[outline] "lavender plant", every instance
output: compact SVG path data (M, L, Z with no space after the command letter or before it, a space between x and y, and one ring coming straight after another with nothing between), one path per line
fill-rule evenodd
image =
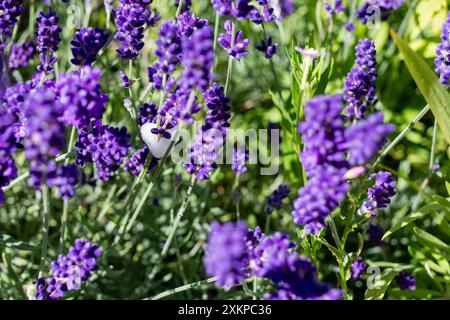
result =
M154 1L150 0L87 1L74 9L65 2L48 2L0 0L0 268L0 298L49 300L82 299L236 299L295 300L446 299L449 291L449 165L450 119L447 110L449 79L449 13L444 4L424 13L428 1L319 1L269 0Z

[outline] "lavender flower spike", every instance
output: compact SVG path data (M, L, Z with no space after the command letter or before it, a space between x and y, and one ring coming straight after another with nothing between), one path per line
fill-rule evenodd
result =
M203 261L208 275L217 277L216 285L219 287L229 288L242 282L249 274L247 270L249 259L246 243L246 239L248 231L246 223L239 220L236 224L232 222L228 222L221 224L217 222L212 222L211 229L208 239L205 256Z
M91 276L92 272L98 269L97 260L101 257L102 253L97 244L92 244L90 241L77 239L73 247L70 247L67 255L59 255L57 260L52 262L51 267L51 276L45 279L43 278L38 279L36 300L56 300L61 298L68 292L80 289L82 283L87 281Z
M71 48L73 57L70 61L75 65L80 66L87 65L91 65L95 61L100 50L107 42L108 36L104 30L99 28L90 28L82 28L75 32L74 38L71 42Z
M374 42L369 39L364 39L359 41L358 45L356 47L356 53L357 59L355 65L349 73L345 82L344 95L344 99L348 104L347 109L350 117L360 119L364 118L365 111L373 104L375 100L377 72L376 69L376 51Z
M391 200L390 200L396 193L396 182L393 176L390 172L380 171L370 176L370 180L375 180L374 186L369 188L367 195L368 201L364 203L364 208L368 211L372 213L372 215L376 215L377 210L381 210L387 208Z
M37 69L46 73L51 73L53 69L53 65L55 64L57 60L56 56L53 57L52 54L58 50L58 46L61 40L60 37L61 29L58 25L58 18L54 11L50 10L48 14L43 13L45 12L40 12L39 16L36 20L37 24L37 29L35 33L37 38L37 50L40 54L41 65Z
M16 69L28 67L30 61L35 57L36 53L36 45L31 40L30 42L26 42L21 45L17 45L15 42L11 47L11 50L8 64L11 70L16 70Z
M12 31L17 22L18 18L24 11L24 0L0 0L0 13L1 11L0 20L0 33L3 37L7 36L11 36ZM0 48L4 47L7 43L0 42Z
M234 33L234 29L233 22L227 20L224 25L226 32L225 34L220 34L218 38L218 43L227 51L228 55L239 61L243 57L247 55L248 53L246 49L249 43L249 39L243 39L243 32L241 31Z
M441 41L436 50L437 57L435 61L436 68L436 72L440 75L440 80L441 84L442 84L448 88L450 88L450 39L449 34L450 36L450 13L449 11L447 19L442 28Z
M395 280L397 284L400 288L402 290L415 290L416 288L416 277L412 275L408 272L400 272L398 276L395 279Z
M194 31L191 38L187 39L182 39L182 64L184 67L180 77L181 88L189 91L196 88L201 92L205 92L214 76L211 71L214 61L213 38L213 32L209 26Z
M270 59L275 55L277 51L278 45L277 43L272 44L272 39L273 38L269 37L266 39L262 39L259 45L255 47L257 48L257 50L265 53L265 57L266 59Z

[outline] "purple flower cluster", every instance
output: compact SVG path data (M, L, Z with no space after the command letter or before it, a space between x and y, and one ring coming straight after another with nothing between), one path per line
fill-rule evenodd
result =
M172 74L177 66L180 62L181 58L181 41L178 35L178 27L177 23L171 21L167 21L162 24L160 29L158 32L159 38L154 41L157 47L155 54L158 58L158 62L154 68L168 75Z
M232 16L239 20L247 19L257 24L261 24L265 22L269 22L273 21L277 18L274 13L274 9L271 4L271 0L259 0L253 5L251 0L212 0L213 7L217 12L223 16ZM285 9L290 10L289 6L286 6Z
M326 11L329 15L334 16L341 12L345 10L345 7L342 0L336 0L334 1L334 5L333 7L327 2L324 3L324 6Z
M272 37L268 37L267 39L262 39L259 45L256 46L257 50L265 53L265 57L266 59L270 59L275 55L277 51L278 45L277 43L272 43Z
M350 274L353 279L360 279L365 271L366 270L366 266L363 261L362 258L363 257L358 257L356 261L351 264L350 269Z
M83 282L86 282L91 276L92 272L98 269L97 260L101 257L102 253L97 244L92 244L90 241L77 239L73 247L69 248L68 254L58 256L57 260L52 262L51 267L51 276L47 278L42 278L38 279L36 300L57 300L62 298L65 293L72 291L79 290Z
M240 149L235 149L233 154L232 169L237 175L241 175L247 172L248 167L247 169L246 162L248 161L249 157L249 152L247 148L243 150L239 148Z
M246 223L242 221L238 221L237 223L229 222L222 224L214 221L211 226L211 230L209 235L204 260L203 260L207 275L217 277L216 285L219 287L229 288L242 282L249 274L247 269L249 261L249 257L246 242L248 230Z
M277 287L277 291L266 295L265 299L297 299L301 300L338 299L342 298L342 292L332 288L328 285L318 282L316 278L316 270L312 265L310 261L301 257L291 250L295 246L289 239L289 234L276 233L271 237L265 236L258 227L253 230L247 228L245 222L240 221L236 223L230 222L223 223L213 222L206 249L204 260L205 269L208 275L217 277L216 286L228 288L240 283L252 274L257 277L267 278Z
M73 64L78 66L91 65L95 61L100 50L108 41L108 35L103 29L99 28L94 28L91 27L87 28L81 28L75 32L74 38L71 42L71 49L73 57L71 61Z
M208 87L214 76L211 71L214 61L213 38L213 34L211 28L209 26L195 30L190 39L182 39L182 65L185 67L180 76L181 88L188 91L192 90L196 88L201 92L204 92Z
M308 181L305 187L299 189L298 193L299 197L293 203L294 209L293 213L295 223L301 225L306 225L304 232L307 234L317 234L326 225L325 220L331 212L335 210L338 206L340 201L344 198L349 189L349 185L343 178L345 170L329 166L317 171Z
M294 12L295 8L295 0L278 0L279 9L280 13L279 12L280 18L284 18L290 15Z
M370 180L375 180L375 184L368 189L367 197L368 201L364 203L364 207L367 211L372 213L372 215L376 215L377 210L381 210L386 208L390 203L391 199L396 193L396 182L393 176L390 172L380 171L370 176Z
M0 20L0 35L4 36L11 36L12 31L18 20L18 18L24 11L24 0L0 0L0 13L1 11ZM0 47L4 47L7 43L0 42Z
M0 106L0 204L4 203L4 197L3 192L1 188L8 185L11 181L17 177L17 169L12 155L16 150L16 140L15 131L14 127L16 124L14 116L9 113L5 110L2 110Z
M144 167L146 160L149 154L149 149L146 147L143 148L138 150L129 157L126 161L125 166L125 170L129 172L132 176L136 177L140 175L141 172ZM154 169L157 164L157 158L153 157L147 169L147 173Z
M348 161L351 166L362 165L371 159L383 146L387 141L387 136L394 131L394 126L391 124L384 124L384 118L382 113L378 112L370 116L365 120L361 120L354 125L348 128L345 133L345 138L346 142L344 144L346 150L349 150L349 154Z
M99 120L92 125L92 129L80 131L80 135L78 140L75 145L77 152L77 164L83 167L89 162L95 163L99 178L104 181L110 180L121 165L131 148L129 143L130 137L125 127L119 128L114 128L107 125L103 125Z
M359 20L364 24L374 19L387 20L392 11L397 10L404 2L404 0L368 0L356 11L356 15Z
M220 34L218 38L218 42L220 46L226 50L228 55L238 61L249 53L246 49L249 43L249 39L243 39L243 31L234 32L234 26L232 21L227 20L224 25L226 32L225 34Z
M277 286L277 290L273 293L265 295L265 299L274 300L337 300L342 298L342 291L337 289L332 289L329 285L318 282L316 276L316 270L312 265L310 260L301 257L296 253L290 250L295 246L289 239L289 234L282 234L277 232L271 237L267 237L263 236L255 248L255 252L252 256L258 259L252 260L250 266L255 275L261 277L268 278Z
M60 35L62 29L58 25L58 18L53 10L50 10L48 14L41 12L36 20L37 25L37 29L35 33L37 40L37 50L40 54L40 58L41 64L38 68L38 70L47 73L51 73L53 69L53 65L57 62L57 57L52 55L58 50L58 46L61 40Z
M189 124L193 122L193 116L201 110L202 104L197 101L198 100L196 96L191 96L189 92L181 89L179 89L172 93L171 93L164 103L159 113L164 116L171 116L173 120L177 121L182 121L185 123Z
M197 18L195 14L190 14L189 12L185 12L179 16L177 20L178 24L178 35L182 38L190 38L194 31L198 29L201 29L207 25L208 25L208 21L205 19Z
M376 91L376 81L377 77L376 64L376 51L374 42L369 39L361 39L356 47L356 64L349 73L345 82L344 95L344 99L348 104L347 108L349 116L353 118L362 119L366 110L374 103Z
M270 196L268 200L268 203L265 209L266 214L270 214L274 211L272 210L277 210L281 209L283 204L282 202L285 198L289 197L290 191L290 187L286 184L281 184Z
M51 89L43 87L35 89L28 95L24 104L24 112L26 119L26 135L24 140L25 154L30 164L30 176L29 184L38 189L43 183L52 186L47 180L55 174L56 168L56 164L53 158L59 154L65 146L64 125L58 120L63 109L63 105L59 102L55 94Z
M398 286L399 286L401 290L415 290L416 288L416 277L412 275L408 272L401 272L396 276L395 280Z
M15 70L20 68L24 68L29 66L29 62L35 57L37 51L34 42L30 41L22 44L23 45L17 45L15 42L11 47L10 55L8 65L11 70Z
M442 28L441 41L436 50L437 59L435 59L436 71L440 76L440 83L447 87L450 87L450 36L449 38L450 32L450 13L449 11L447 19Z
M119 55L124 59L134 59L138 57L139 53L145 44L142 40L144 36L145 26L156 26L157 21L160 19L160 16L154 12L150 10L148 6L152 1L126 0L121 0L118 8L114 10L115 18L115 22L117 29L115 36L115 39L121 43L121 47L116 50Z
M183 166L189 174L195 174L199 180L203 180L208 179L210 174L217 166L216 162L218 155L218 150L223 146L226 137L227 129L230 125L228 121L230 117L229 113L231 108L228 104L230 100L224 94L224 88L215 83L204 93L205 102L208 109L206 117L206 122L198 133L189 151L189 162L183 165Z
M59 190L59 194L61 198L66 199L73 198L75 195L75 187L80 179L80 174L76 165L70 164L57 168L55 174L50 176L48 179L48 184L53 187L57 187Z
M60 119L67 125L72 125L79 129L87 129L89 125L93 122L101 119L105 110L105 105L108 100L108 95L103 93L100 81L102 75L100 70L89 66L85 66L81 70L73 72L61 77L55 84L55 88L59 95L59 100L64 106L64 110Z
M337 207L348 191L349 185L345 179L345 174L352 164L362 165L378 151L386 141L386 136L392 131L392 127L383 123L382 114L375 114L366 120L346 128L341 113L343 108L340 96L319 96L307 102L305 110L305 121L299 124L299 131L302 135L305 146L301 156L302 161L309 179L307 185L299 190L299 197L294 202L294 209L293 214L295 223L306 226L304 232L309 233L318 233L325 225L325 218ZM363 132L366 134L362 139Z

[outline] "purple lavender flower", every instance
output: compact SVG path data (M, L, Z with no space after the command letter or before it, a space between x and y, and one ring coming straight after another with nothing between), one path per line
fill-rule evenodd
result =
M12 31L18 20L18 18L24 11L24 5L23 0L0 0L0 13L1 11L0 20L0 33L3 37L7 37L11 36ZM4 47L7 43L0 42L0 47ZM1 39L4 40L6 39Z
M347 167L343 145L345 141L345 132L344 121L340 115L343 108L341 101L341 96L319 96L312 99L307 102L305 110L305 121L299 124L299 131L302 135L305 146L301 156L304 167L308 176L313 176L315 171L320 170L322 166L332 166L338 168L343 168Z
M233 16L238 19L242 20L248 18L249 16L255 9L254 5L250 5L251 0L211 0L214 9L218 12L223 16Z
M289 234L282 234L277 232L271 237L263 237L255 249L260 259L256 261L252 260L250 264L255 275L270 279L278 288L276 292L265 296L265 299L300 300L324 300L333 299L337 300L342 298L342 291L330 287L329 285L318 282L316 278L316 270L312 265L310 260L300 257L294 252L289 251L294 245L289 239Z
M359 41L358 45L356 47L356 55L357 57L356 64L349 73L345 82L344 95L344 99L348 104L347 109L350 117L360 119L364 118L364 114L368 107L373 104L375 99L377 74L376 67L376 51L374 42L369 39L364 39Z
M152 1L143 1L121 0L118 8L114 10L115 18L115 23L117 27L117 31L115 37L115 39L121 42L121 47L116 50L119 55L124 59L135 59L139 54L144 45L143 41L145 26L155 26L160 17L149 9L148 5Z
M281 18L285 18L290 15L295 11L295 0L278 0L279 10L280 11L279 15Z
M384 234L384 230L380 227L376 225L371 223L369 226L368 230L369 240L371 242L375 245L378 246L384 245L384 240L383 242L382 238Z
M129 88L130 86L130 81L128 77L125 72L121 71L119 71L119 76L121 80L121 86L125 88Z
M48 182L49 186L56 187L59 189L59 193L62 199L67 199L75 197L75 187L79 181L79 172L77 167L72 164L68 165L62 166L57 169L55 173L48 178Z
M259 45L256 46L257 50L265 53L265 58L270 59L275 55L278 47L278 44L276 43L272 44L272 37L268 37L267 39L262 39Z
M80 132L80 135L75 147L77 151L77 164L83 167L89 162L94 162L96 166L99 178L104 181L110 180L121 165L131 148L129 144L130 136L125 127L119 128L114 128L107 125L102 125L100 121L97 121L90 130L84 130Z
M396 182L393 176L390 172L380 171L375 173L370 176L370 180L375 180L374 186L370 187L367 194L368 201L364 203L364 207L367 211L371 212L373 216L376 215L377 210L381 210L387 208L391 201L391 199L396 193Z
M390 124L384 124L382 112L379 112L370 116L366 120L362 120L348 128L345 133L345 138L346 142L343 144L349 153L348 161L350 165L354 166L358 165L362 165L372 158L382 147L386 143L388 135L394 131L394 126Z
M350 267L350 274L353 279L360 279L365 271L366 270L366 266L363 261L362 258L363 257L358 257L358 258L355 262L354 261Z
M277 210L281 209L283 204L282 202L285 198L289 197L290 191L290 187L286 184L281 184L270 196L268 200L268 204L264 211L268 214L272 214L273 210Z
M254 23L257 24L261 24L265 22L271 22L277 19L276 15L274 13L275 10L272 6L271 0L258 0L256 4L258 6L254 6L248 13L246 18L250 20Z
M305 234L317 234L326 225L325 220L338 206L340 201L345 198L346 194L349 189L349 185L343 178L345 171L331 166L327 167L323 167L319 170L315 172L313 176L309 179L307 184L298 191L299 196L294 202L294 209L293 213L295 223L301 225L305 225Z
M208 179L210 174L217 166L218 151L223 145L226 137L227 129L229 126L228 120L230 116L229 112L231 108L228 104L230 100L224 94L224 88L214 83L204 94L205 103L208 109L206 117L206 122L197 134L189 151L189 162L183 165L183 166L189 174L195 174L199 180L203 180Z
M140 108L138 116L138 124L141 126L147 122L156 123L157 118L158 114L158 109L155 103L151 102L152 103L144 103Z
M332 0L334 1L334 5L333 7L327 2L324 3L325 10L326 10L329 15L334 16L341 12L345 10L345 7L342 0Z
M205 19L197 18L194 13L192 15L187 11L180 15L177 19L178 25L178 29L177 33L180 38L190 38L195 30L200 29L208 25L208 21Z
M2 187L7 186L11 181L17 177L17 169L12 155L16 150L16 141L15 130L14 126L16 125L15 118L0 107L0 206L4 201L4 197Z
M87 65L91 65L97 58L98 53L103 46L107 43L108 39L108 35L103 29L97 28L90 28L82 28L75 32L74 38L71 42L71 48L73 57L70 61L75 65L80 66Z
M174 72L181 59L181 41L178 35L178 27L177 23L171 21L167 21L162 24L160 29L158 32L159 38L155 40L157 47L155 54L158 58L159 61L158 68L162 73L170 74Z
M214 61L213 37L211 28L209 26L201 29L197 29L192 35L191 39L182 39L182 63L184 67L180 77L181 88L189 91L195 88L203 92L207 89L214 76L211 71Z
M61 40L60 35L61 29L58 25L58 18L53 10L50 10L48 14L41 12L36 20L37 25L37 29L35 33L37 40L37 50L40 54L41 65L37 69L46 73L51 73L53 69L53 65L57 62L57 57L52 55L58 50L58 46Z
M40 277L37 286L37 300L56 300L62 298L65 293L76 290L79 290L83 282L86 282L91 276L92 272L98 269L97 260L101 257L102 253L97 244L92 244L90 241L77 239L73 247L69 248L68 255L60 255L57 260L52 262L51 267L51 276L45 279Z
M440 76L440 83L449 88L450 86L450 36L449 38L450 32L450 11L449 13L446 22L443 24L441 38L441 43L437 46L436 52L437 58L435 59L436 71Z
M204 92L203 97L205 101L206 106L208 110L206 117L206 121L209 125L217 128L221 128L222 131L225 135L224 129L230 127L230 123L228 121L231 116L230 114L231 108L230 104L230 99L226 97L224 92L224 88L216 83L213 83L208 90Z
M47 178L54 174L56 169L56 165L52 159L62 151L65 146L64 126L59 120L63 107L52 90L44 87L35 89L29 94L24 104L24 112L27 120L26 127L26 135L24 140L25 154L30 164L30 177L29 184L36 188L47 182Z
M129 172L132 176L136 177L139 176L144 166L149 153L149 151L147 147L138 150L129 157L126 161L125 166L125 170ZM157 164L157 160L154 156L151 161L147 170L147 172L148 172L152 171Z
M359 20L364 24L375 19L386 20L394 10L397 10L404 2L404 0L369 0L364 2L362 6L356 11L356 15Z
M354 32L355 30L355 26L353 22L350 22L348 23L343 27L349 32Z
M11 70L15 70L20 68L24 68L29 66L29 62L35 57L36 53L36 47L34 42L30 41L22 44L23 45L18 45L15 43L11 46L11 50L8 65Z
M226 32L225 34L221 33L218 40L220 46L226 50L229 56L233 58L238 61L240 60L248 54L248 52L246 49L248 45L248 39L243 39L243 35L242 31L237 31L239 32L234 33L233 23L229 19L225 23L225 28Z
M13 157L3 156L0 159L0 206L5 201L4 194L2 188L8 185L11 181L17 177L17 170Z
M107 94L102 93L102 88L100 83L101 73L99 69L86 66L79 71L75 71L62 77L56 82L55 87L59 95L60 102L65 106L61 119L65 124L74 126L79 129L86 129L93 122L101 119L105 110L105 105L109 99Z
M219 287L229 288L242 282L249 275L247 268L249 261L248 253L246 243L246 239L248 231L246 223L242 221L238 221L237 223L229 222L222 224L214 221L211 226L211 230L209 235L204 259L203 260L206 272L210 276L218 277L216 284Z
M395 279L396 282L398 286L399 286L401 290L416 290L416 277L412 275L408 272L400 272Z
M173 120L178 121L182 121L188 124L192 123L193 119L193 116L201 110L202 104L197 101L197 97L191 98L189 92L180 89L170 94L170 95L163 105L160 112L161 115L166 115L171 116Z
M248 161L249 157L249 153L248 149L243 150L239 149L235 149L233 155L232 169L236 174L241 175L246 173L247 172L247 168L246 163Z

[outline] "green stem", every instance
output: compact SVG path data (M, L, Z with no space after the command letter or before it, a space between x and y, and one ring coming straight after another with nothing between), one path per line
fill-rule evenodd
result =
M226 96L227 95L231 78L232 69L233 63L233 57L230 55L228 58L227 76L226 79L224 92ZM235 43L235 27L236 29L235 23L232 23L231 38L231 48L234 47Z
M373 167L376 167L385 156L403 139L413 128L423 117L430 109L429 105L426 105L419 113L408 125L390 144L386 147L376 160L373 165Z
M49 227L49 218L50 214L49 207L49 198L48 189L47 185L43 185L42 188L43 213L43 227L42 229L43 233L43 237L41 251L40 263L39 274L39 278L42 277L43 272L46 266L46 261L48 241Z
M215 54L214 65L214 71L217 64L217 58L216 60L217 54L217 50L216 52L217 46L217 42L219 30L220 16L219 12L217 10L216 12L215 22L214 31L214 38L213 49Z
M59 247L59 251L60 255L63 252L66 233L66 226L68 211L69 203L69 199L64 199L63 202L63 212L61 218L61 225L60 236ZM76 128L73 126L71 130L68 147L68 149L67 153L70 153L72 150L75 138L76 132ZM70 159L66 158L64 161L64 165L68 164Z
M177 293L192 289L192 288L205 286L214 282L217 280L217 277L212 277L205 280L200 281L181 286L174 289L167 290L163 292L162 292L155 296L151 298L145 299L148 300L158 300Z
M195 185L196 179L196 175L192 174L191 180L189 186L182 204L178 211L170 231L167 239L163 247L161 254L162 257L166 256L167 253L169 249L173 238L180 222L183 216L191 197L194 185Z
M180 14L183 4L184 0L179 0L179 2L176 13L176 17L178 17Z

